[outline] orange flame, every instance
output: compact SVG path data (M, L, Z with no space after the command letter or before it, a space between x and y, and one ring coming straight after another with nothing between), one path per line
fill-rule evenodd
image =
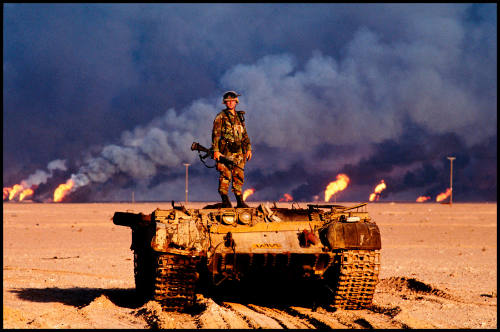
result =
M381 180L381 183L376 186L374 192L378 194L380 194L382 190L386 189L386 185L384 181L385 180Z
M12 187L4 187L3 190L3 200L12 200L18 197L18 200L21 201L27 196L33 195L34 191L37 187L38 186L33 186L30 188L25 188L26 183L22 180L21 184L16 184Z
M288 202L293 200L293 197L287 193L285 193L282 198L279 199L280 202Z
M21 192L24 188L23 186L19 184L15 184L12 188L9 194L9 200L11 200L17 196L17 194Z
M333 195L337 192L344 190L347 186L350 180L349 177L345 174L342 173L337 175L337 180L329 183L325 191L325 202L328 202L332 195Z
M443 193L439 194L436 198L436 202L439 202L445 199L450 196L452 191L451 188L449 188Z
M417 202L424 202L430 199L432 197L428 196L421 196L417 198L416 201Z
M385 188L386 190L386 185L383 179L382 181L375 187L374 191L369 197L369 201L378 200L380 196L380 194Z
M255 189L253 188L249 188L251 189L246 189L243 194L243 200L246 201L247 197L251 195L255 192Z
M25 189L19 196L19 201L21 201L27 196L33 195L34 191L32 189L28 188L29 189Z
M9 196L9 194L12 189L13 188L8 187L4 187L3 190L3 200L6 200Z
M56 189L54 192L54 202L60 202L71 189L73 187L74 183L70 178L65 184L60 184Z

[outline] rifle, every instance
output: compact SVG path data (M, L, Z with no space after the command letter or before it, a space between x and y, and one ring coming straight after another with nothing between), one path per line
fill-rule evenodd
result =
M200 159L204 165L208 168L213 168L216 166L208 166L205 162L204 158L205 160L208 156L209 157L214 160L214 153L213 149L209 149L196 142L193 142L191 148L192 151L198 151ZM244 169L240 167L232 160L223 155L222 154L219 158L218 162L222 163L230 167L235 167L239 168L242 170ZM201 152L205 152L205 155L202 155Z

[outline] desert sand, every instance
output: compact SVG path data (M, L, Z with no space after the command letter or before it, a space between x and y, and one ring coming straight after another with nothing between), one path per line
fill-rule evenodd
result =
M497 328L497 203L474 204L456 203L452 205L433 203L388 203L378 202L368 204L367 210L380 229L382 240L380 279L371 307L361 310L338 310L323 306L316 308L291 304L268 305L221 301L199 295L198 310L188 313L163 312L157 302L138 303L134 294L133 254L130 249L131 233L129 228L112 224L111 218L115 211L130 211L148 214L157 208L171 208L170 203L106 203L70 204L3 203L3 328L12 328L289 328ZM203 203L189 203L187 207L202 207ZM291 206L286 203L277 203L279 207ZM258 202L248 202L252 206L257 206ZM307 203L298 203L303 208Z

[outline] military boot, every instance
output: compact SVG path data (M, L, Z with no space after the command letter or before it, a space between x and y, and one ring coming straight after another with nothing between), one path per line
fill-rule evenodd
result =
M220 195L222 199L222 208L231 208L232 206L230 201L227 195L225 194L220 194Z
M244 201L241 194L237 195L235 193L235 195L237 202L237 208L249 208L249 207Z

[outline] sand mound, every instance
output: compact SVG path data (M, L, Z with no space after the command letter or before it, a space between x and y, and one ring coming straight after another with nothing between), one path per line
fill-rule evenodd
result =
M91 303L86 306L82 308L82 310L91 311L95 310L110 309L114 308L116 306L111 301L106 295L103 294L98 297L94 299Z
M197 327L189 314L175 312L163 311L161 306L159 302L153 301L148 301L144 306L139 309L135 311L136 316L142 316L143 318L151 328L158 329L196 329Z
M400 277L392 277L380 280L378 286L380 289L391 290L404 294L409 294L414 293L418 294L433 295L447 299L451 300L460 301L458 297L450 294L431 285L413 278L405 277L404 276Z
M219 329L226 328L249 328L249 324L240 316L229 308L224 307L217 304L212 299L208 299L203 297L199 297L198 302L204 306L205 310L194 318L197 322L198 328L215 328Z

